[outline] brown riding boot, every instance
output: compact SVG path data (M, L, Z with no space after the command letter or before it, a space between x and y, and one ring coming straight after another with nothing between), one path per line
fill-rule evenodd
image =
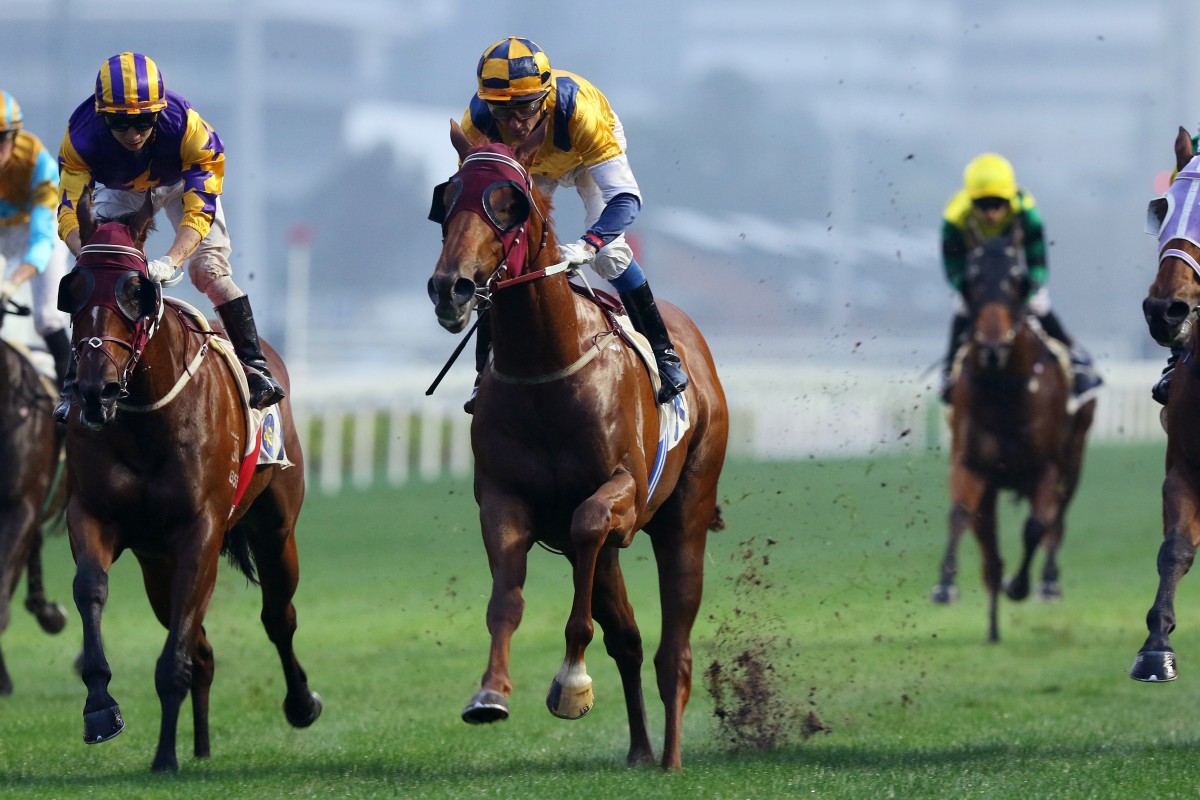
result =
M225 328L226 333L246 373L250 396L250 404L253 408L262 409L277 403L286 396L286 392L271 374L259 340L248 296L242 295L215 308Z

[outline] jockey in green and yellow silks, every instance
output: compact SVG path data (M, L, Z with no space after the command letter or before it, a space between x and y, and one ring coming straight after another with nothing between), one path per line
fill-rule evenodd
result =
M545 126L544 139L528 169L540 191L549 196L560 186L574 186L585 208L584 232L577 241L560 246L560 257L575 264L587 263L618 292L635 328L648 339L656 358L661 384L658 402L667 402L688 387L688 378L657 307L649 284L624 235L642 207L642 196L628 160L623 126L604 94L589 81L574 73L551 68L547 53L531 40L511 36L487 47L477 65L477 89L460 124L469 137L480 133L490 140L516 147L541 126ZM480 316L477 371L484 365L491 334L485 316ZM474 394L464 407L472 411Z
M1052 309L1046 282L1048 277L1046 245L1042 220L1033 195L1018 185L1012 165L1002 156L995 153L983 153L971 161L964 169L962 188L951 198L944 210L941 231L943 265L948 282L957 291L949 346L943 366L942 397L947 399L954 356L972 322L968 308L961 294L969 252L989 238L1007 235L1016 228L1021 229L1025 262L1031 282L1028 308L1038 319L1045 332L1069 347L1074 370L1073 391L1078 400L1096 390L1102 383L1089 354L1068 335Z
M56 307L58 284L66 273L67 250L55 233L54 216L58 191L58 169L54 158L34 134L24 129L22 110L15 97L0 89L0 309L11 299L21 284L29 282L32 290L32 309L34 325L54 360L58 381L64 379L70 360L70 344L66 329L70 319Z
M260 343L247 295L233 282L230 256L232 251L221 200L225 161L223 143L215 131L181 95L166 89L161 71L151 57L126 51L104 61L97 75L94 92L72 113L59 152L61 191L58 207L58 233L75 256L81 248L76 207L82 193L94 184L93 205L97 217L113 219L138 210L149 191L155 211L163 210L175 231L175 239L164 255L148 262L148 274L157 282L169 281L186 265L194 287L205 294L214 305L246 373L253 405L259 409L281 401L285 392L271 374ZM65 422L74 391L72 374L65 383L55 417Z

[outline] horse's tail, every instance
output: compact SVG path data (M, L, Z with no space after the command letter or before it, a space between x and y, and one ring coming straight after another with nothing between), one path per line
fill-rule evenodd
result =
M241 525L236 525L226 533L222 546L221 553L226 556L230 563L242 573L251 584L259 585L254 559L249 546L245 528Z
M721 507L719 504L714 506L713 514L708 526L708 530L716 532L717 531L721 531L725 529L725 521L723 520Z

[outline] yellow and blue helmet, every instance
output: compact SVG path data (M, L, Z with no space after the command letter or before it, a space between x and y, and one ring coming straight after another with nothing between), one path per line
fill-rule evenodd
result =
M1017 196L1018 188L1013 168L1010 162L1002 156L995 153L984 153L972 160L964 169L964 188L973 201L985 197L997 197L1012 201Z
M551 82L551 66L547 55L537 44L528 39L516 37L508 37L489 46L480 58L477 69L479 98L489 103L508 104L519 104L532 102L545 95L549 90Z
M109 58L101 67L96 80L95 95L96 112L134 115L158 112L167 106L167 99L162 76L154 61L145 55L129 52L124 52Z
M23 115L20 106L14 97L6 91L0 90L0 134L13 130L18 130L22 127Z

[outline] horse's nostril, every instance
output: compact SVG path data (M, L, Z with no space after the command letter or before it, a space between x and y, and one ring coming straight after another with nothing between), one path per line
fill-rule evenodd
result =
M99 394L99 401L104 405L110 405L116 402L122 396L122 390L120 384L116 382L107 382Z
M454 300L457 305L464 305L469 302L474 296L476 289L476 285L472 280L465 278L459 278L454 285Z
M427 283L427 293L432 303L437 304L438 300L438 291L435 285L434 279L430 278Z
M1191 312L1191 308L1189 304L1181 301L1174 301L1169 304L1164 315L1165 320L1170 324L1177 325L1183 322Z

